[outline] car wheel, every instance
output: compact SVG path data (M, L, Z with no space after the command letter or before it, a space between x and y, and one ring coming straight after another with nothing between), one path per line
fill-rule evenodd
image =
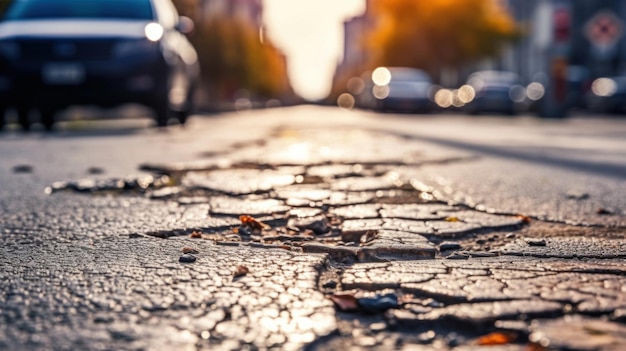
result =
M25 106L17 106L16 110L18 121L23 131L29 131L31 126L31 122L29 116L29 111L27 107Z
M176 114L176 116L178 120L181 125L185 125L186 122L189 116L189 111L177 111Z
M181 125L185 125L185 124L193 110L193 101L194 91L195 91L193 87L190 87L189 90L187 98L184 106L182 110L178 111L176 111L176 116L178 120Z
M170 110L169 105L165 100L164 102L160 102L156 104L153 108L156 122L158 127L166 127L168 124L169 119L170 115Z
M55 117L56 111L52 109L44 109L40 111L41 122L44 127L46 131L52 131L54 123L55 123Z

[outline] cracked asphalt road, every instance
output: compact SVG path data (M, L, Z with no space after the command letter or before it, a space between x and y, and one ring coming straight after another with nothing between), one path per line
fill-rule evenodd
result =
M0 303L0 349L188 350L293 349L330 350L334 349L543 350L620 350L626 347L626 265L624 203L626 146L616 133L625 126L617 121L540 122L528 119L508 120L493 118L465 122L457 117L380 116L309 107L192 119L189 129L162 132L140 129L126 120L73 132L71 122L51 136L20 136L9 131L0 136L2 151L0 290L5 298ZM509 335L502 346L485 346L484 335ZM351 312L332 302L347 297L357 301Z

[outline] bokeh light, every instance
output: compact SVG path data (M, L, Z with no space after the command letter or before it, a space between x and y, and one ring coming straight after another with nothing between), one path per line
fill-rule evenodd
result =
M472 86L468 85L464 85L458 89L457 95L459 100L465 104L469 103L474 100L476 94L475 90Z
M517 103L521 103L525 100L526 96L526 90L523 86L519 85L514 85L509 91L509 96L511 100Z
M347 81L347 88L350 93L354 95L359 95L363 92L365 88L365 84L363 80L361 78L357 77L353 77Z
M543 85L541 83L537 82L533 82L528 85L526 89L526 95L529 99L533 101L537 101L541 99L545 94L545 89Z
M338 107L345 110L350 110L354 108L356 103L355 99L351 94L347 93L343 93L338 97L337 102Z
M373 71L372 76L372 81L378 86L385 86L389 84L391 80L391 72L385 67L378 67Z
M462 107L466 104L460 99L459 95L459 91L458 89L452 91L452 102L451 100L452 106L458 108Z
M372 88L372 93L375 98L380 100L384 99L388 97L390 92L390 89L388 85L380 86L377 85Z
M453 105L452 104L453 98L453 92L447 89L440 89L435 95L435 103L439 106L443 108L448 108Z
M614 95L617 90L617 86L616 82L612 79L608 78L599 78L594 81L591 88L593 93L598 96L605 97Z

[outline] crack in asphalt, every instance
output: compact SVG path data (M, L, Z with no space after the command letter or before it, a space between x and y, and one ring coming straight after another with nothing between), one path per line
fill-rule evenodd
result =
M235 154L260 148L270 156L287 146L264 140L256 140L236 145L211 157L230 157L235 160L214 159L204 162L169 165L142 165L141 170L153 173L151 177L55 183L46 192L50 194L63 191L97 194L125 194L145 196L152 200L173 202L184 208L176 217L182 223L197 210L197 205L208 205L205 215L222 219L222 225L188 226L175 229L132 234L160 238L191 236L214 241L217 245L286 250L291 253L325 253L327 258L316 266L315 287L327 296L353 289L374 293L390 290L396 295L413 297L385 314L376 314L389 331L397 330L396 341L407 338L401 328L434 328L448 339L459 323L473 330L470 334L459 333L455 342L467 344L476 333L495 330L496 320L519 320L528 324L536 318L557 319L569 315L566 305L572 305L578 314L608 316L601 310L580 311L577 307L583 302L565 298L568 292L589 293L568 288L558 292L565 296L559 301L543 297L545 284L573 284L559 279L562 274L585 276L576 282L583 284L593 275L607 274L622 282L626 270L606 267L589 260L597 257L603 262L626 257L622 254L604 256L582 255L579 269L562 269L563 263L554 259L572 257L549 253L530 253L523 247L519 257L507 257L516 253L495 250L491 252L464 251L460 248L445 254L435 246L451 238L469 241L490 234L520 232L534 226L536 222L557 224L583 230L600 227L488 209L483 206L450 201L437 190L395 172L399 168L414 168L426 165L474 161L477 157L445 157L427 160L361 160L357 161L323 160L302 162L254 161ZM310 345L309 349L326 349L349 338L335 330ZM209 331L213 333L217 327L226 328L232 317L229 310ZM455 254L467 255L463 261L445 260ZM615 298L615 295L596 293L593 298ZM510 238L498 238L496 245L504 246ZM251 214L258 218L246 220L239 216ZM347 321L342 313L338 311L337 319ZM356 328L367 334L367 325ZM533 274L519 277L510 272ZM530 256L547 258L551 261L537 260ZM390 212L386 205L393 206L395 212ZM530 285L525 294L523 283ZM384 344L379 340L370 347ZM220 196L215 204L210 200ZM276 130L277 136L285 131Z

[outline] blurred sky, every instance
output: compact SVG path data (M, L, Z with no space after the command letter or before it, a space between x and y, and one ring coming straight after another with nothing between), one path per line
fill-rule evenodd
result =
M328 94L336 65L343 52L343 21L348 18L363 13L365 5L364 0L264 0L264 20L269 38L287 55L289 67L289 74L293 87L302 97L313 100L321 99Z

